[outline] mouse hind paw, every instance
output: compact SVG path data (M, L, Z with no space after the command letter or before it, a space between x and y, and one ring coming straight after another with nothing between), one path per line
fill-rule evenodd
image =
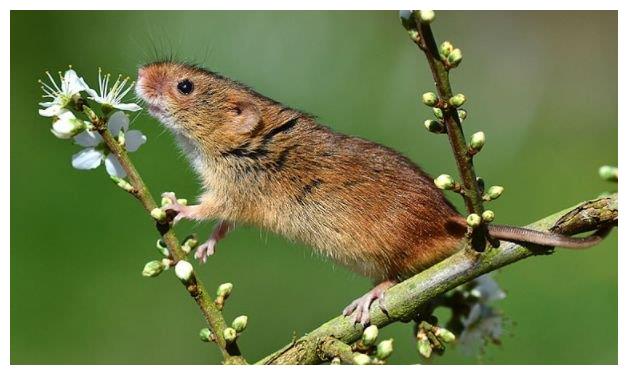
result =
M387 280L380 283L367 293L355 300L343 310L343 316L350 316L352 324L361 323L364 327L370 323L370 307L374 301L382 299L385 291L397 282L391 280Z

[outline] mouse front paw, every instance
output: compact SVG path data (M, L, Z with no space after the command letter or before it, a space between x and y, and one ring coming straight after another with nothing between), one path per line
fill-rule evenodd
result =
M162 202L166 202L165 203L162 208L166 213L171 220L173 225L175 225L182 219L195 219L194 210L195 206L188 206L176 197L175 193L171 192L163 192L162 195Z

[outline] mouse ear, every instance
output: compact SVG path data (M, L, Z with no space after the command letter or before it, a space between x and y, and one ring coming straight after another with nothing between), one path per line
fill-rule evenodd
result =
M234 125L239 133L249 133L256 129L261 121L261 113L257 106L254 103L246 101L240 101L236 103L235 102L236 108L235 107Z

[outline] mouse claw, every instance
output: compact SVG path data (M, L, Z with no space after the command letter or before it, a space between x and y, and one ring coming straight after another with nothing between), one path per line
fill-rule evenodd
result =
M199 246L198 247L193 257L198 260L200 264L206 263L208 257L214 254L217 241L213 238L210 238L209 240Z
M374 301L384 298L383 295L386 290L397 282L390 280L386 280L376 286L370 291L354 301L343 310L343 316L350 316L350 320L352 324L359 323L366 327L370 322L370 307Z
M181 219L190 217L189 212L191 207L183 205L179 203L175 193L171 192L162 192L162 198L168 199L171 203L165 205L161 208L172 218L172 225L176 225Z

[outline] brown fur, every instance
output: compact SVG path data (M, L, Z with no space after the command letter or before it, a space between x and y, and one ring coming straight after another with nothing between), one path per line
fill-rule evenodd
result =
M404 156L386 147L358 138L339 134L319 124L310 116L284 106L253 91L245 86L202 69L177 63L163 62L141 68L137 88L139 95L149 103L151 112L172 130L199 175L205 191L200 200L202 209L196 219L219 218L256 225L310 245L333 260L377 281L406 278L440 261L460 248L465 227L458 214L429 176ZM194 90L190 95L184 95L177 91L177 83L185 78L193 82Z

